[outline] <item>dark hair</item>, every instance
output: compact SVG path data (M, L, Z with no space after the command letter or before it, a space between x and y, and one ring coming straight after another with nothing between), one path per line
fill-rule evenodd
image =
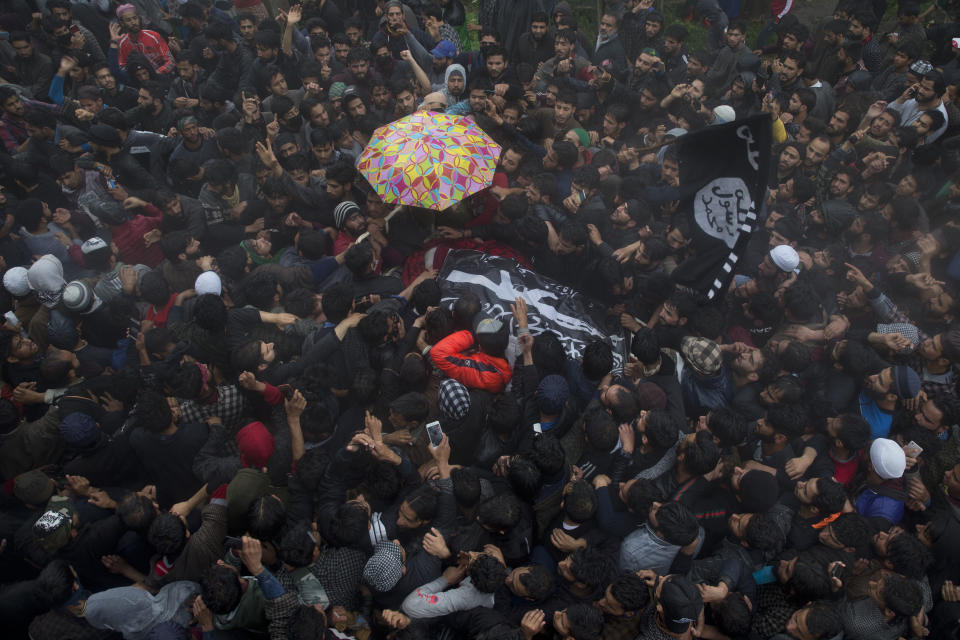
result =
M883 580L883 598L885 605L899 617L907 618L917 614L923 606L923 602L920 590L914 581L900 576L890 575Z
M571 634L576 640L601 640L604 621L603 616L598 609L591 604L582 603L578 602L567 607L566 611L567 619Z
M481 488L480 479L472 469L464 467L459 467L451 470L450 476L453 486L453 495L458 506L465 508L471 508L477 505L481 498Z
M785 544L785 536L773 516L768 513L756 513L750 518L744 531L744 538L751 548L763 551L777 552Z
M906 577L916 580L922 580L928 568L933 563L933 556L918 538L910 533L904 532L892 538L887 544L887 559L891 564L894 571ZM823 479L819 482L822 486Z
M481 554L473 563L468 571L473 585L480 593L494 593L503 585L508 573L507 568L496 558L488 554Z
M279 539L281 531L285 523L286 515L283 503L273 495L266 495L258 498L253 501L247 511L247 531L255 538L261 541L268 541L273 542Z
M511 461L507 476L510 486L517 496L529 503L533 503L542 486L543 475L539 468L529 459L522 457L517 457Z
M622 572L610 583L610 592L614 599L628 612L638 612L647 605L650 595L648 587L640 577L632 572Z
M519 581L527 593L527 597L535 601L539 601L545 598L553 591L554 585L554 578L551 572L541 565L537 564L533 564L526 567L529 570L519 577Z
M274 306L274 299L277 294L277 288L278 282L276 277L270 272L258 270L251 275L243 285L243 292L247 303L261 310L268 310Z
M806 424L808 415L805 407L798 405L775 405L768 408L765 419L768 425L777 433L785 436L789 439L796 438L803 434L804 428Z
M161 513L155 517L147 532L147 541L157 552L171 560L175 559L182 552L187 540L187 530L182 520L177 516L171 513Z
M647 412L645 424L645 436L652 446L658 449L665 449L672 446L677 442L678 434L683 428L683 421L676 413L662 409L654 409Z
M73 592L73 586L76 579L73 574L69 563L64 558L53 558L40 572L36 581L44 598L53 605L59 605L67 601Z
M226 306L221 297L211 293L199 296L194 307L194 321L200 328L213 333L221 333L226 325L227 313Z
M429 414L430 410L428 399L423 393L413 392L399 396L390 403L389 408L394 412L402 416L406 420L410 421L421 422L426 419Z
M711 410L707 425L708 430L718 439L721 447L726 448L738 446L745 440L747 432L747 425L745 420L740 414L725 406L721 406Z
M125 526L132 531L144 535L148 532L158 514L155 509L151 500L145 496L130 491L117 502L116 512Z
M233 611L239 604L243 593L239 583L237 573L232 569L223 565L214 564L201 579L201 597L212 613L219 615L224 615Z
M592 518L596 512L597 508L597 502L596 493L588 482L584 480L573 483L569 492L563 496L563 511L567 518L574 523L579 524L586 522Z
M285 563L295 568L305 567L312 563L314 552L317 546L311 536L315 535L308 525L304 523L299 523L289 528L282 536L278 550L280 559Z
M834 605L825 603L815 603L808 607L808 611L806 619L806 623L808 631L817 640L824 640L838 635L843 629L843 621L837 609Z
M497 531L508 531L517 525L521 518L521 512L520 505L515 496L509 493L502 493L493 496L484 501L478 506L476 514L478 522ZM514 461L510 464L513 468Z
M722 601L711 604L711 611L713 615L713 622L722 633L732 637L742 637L750 634L751 612L742 593L736 592L728 594Z
M326 637L327 627L327 619L325 615L312 606L306 605L300 605L294 613L290 622L289 629L289 637L293 640L313 640Z
M587 585L592 590L598 589L608 583L611 575L615 572L616 568L612 559L597 548L586 547L575 550L571 557L571 572L577 582Z
M369 243L365 241L361 243L352 245L346 252L344 256L344 264L347 268L355 277L359 277L363 275L368 271L373 260L373 251Z
M865 448L871 439L871 428L868 422L860 415L851 413L845 413L840 416L840 425L838 429L837 436L845 448L851 451L857 451Z
M817 484L818 494L813 500L813 505L816 506L823 515L828 515L839 512L843 509L847 496L843 485L832 478L824 477L820 477Z
M831 523L830 526L834 536L841 545L858 549L866 545L870 540L873 534L872 528L868 520L861 515L856 513L844 513Z
M358 548L362 546L364 540L368 540L369 515L362 505L352 502L347 502L339 506L329 524L329 543L336 547L349 547Z
M560 472L564 464L564 451L560 444L559 440L550 434L546 434L535 439L527 457L534 463L544 476L550 477Z
M685 504L678 502L668 502L661 505L656 514L658 529L663 539L670 544L684 546L691 543L698 536L699 526L695 514Z
M595 407L584 414L584 433L587 441L591 448L599 452L606 453L610 451L616 446L619 439L618 426L609 414L600 407Z
M173 419L171 410L166 398L159 392L150 389L140 392L134 410L134 421L136 425L152 433L160 433L169 427Z
M585 377L589 380L599 380L612 370L614 364L613 353L609 344L601 339L595 339L588 344L584 349L582 357L582 367Z

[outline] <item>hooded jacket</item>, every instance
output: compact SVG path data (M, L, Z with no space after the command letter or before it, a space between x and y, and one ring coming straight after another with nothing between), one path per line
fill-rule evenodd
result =
M136 640L149 637L152 629L162 623L171 622L185 628L190 625L190 617L184 604L188 598L200 591L199 585L189 581L181 581L167 585L155 595L136 587L120 587L93 594L87 601L84 615L88 623L95 628L113 630L122 633L125 640Z
M472 349L476 341L470 331L464 330L454 333L439 341L430 352L431 362L449 377L459 381L469 388L481 389L496 393L503 391L511 377L512 371L508 362L503 358L495 357Z
M445 97L448 105L452 105L466 98L467 91L466 88L467 75L464 66L454 63L447 66L444 74L444 78L442 87L433 87ZM459 95L455 96L449 92L448 83L450 77L454 72L458 72L464 79L464 89Z

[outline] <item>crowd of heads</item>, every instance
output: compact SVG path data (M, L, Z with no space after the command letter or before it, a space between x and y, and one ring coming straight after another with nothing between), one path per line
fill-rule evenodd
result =
M12 637L237 638L463 638L473 640L704 638L804 640L954 637L959 617L960 408L955 367L960 365L960 53L956 4L839 0L830 15L797 17L803 3L776 3L759 32L711 0L690 3L682 20L644 0L603 3L595 36L586 34L569 2L481 0L469 18L460 0L329 0L290 6L260 0L111 3L5 4L0 45L0 261L4 323L0 333L0 618ZM720 296L710 299L679 276L706 258L685 187L686 136L762 113L774 141L759 219ZM387 185L371 183L357 164L380 127L420 111L465 116L502 149L491 185L442 212L396 203ZM481 251L591 300L589 317L570 318L532 291L485 292L441 275L458 250Z

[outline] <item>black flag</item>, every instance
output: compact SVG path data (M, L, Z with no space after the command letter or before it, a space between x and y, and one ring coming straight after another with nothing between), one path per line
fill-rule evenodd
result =
M680 264L672 276L677 283L688 287L712 300L722 296L728 286L737 262L744 252L765 199L769 168L772 137L770 117L767 113L713 126L680 137L677 141L681 192L680 211L687 213L693 230L692 257Z
M587 344L598 338L608 341L613 350L616 367L623 365L629 346L620 327L608 328L606 308L583 293L524 268L511 259L470 250L456 250L448 255L438 276L444 303L451 304L459 297L470 291L479 297L484 315L500 320L509 326L512 321L511 305L518 295L526 300L530 313L530 328L534 335L547 331L556 333L570 358L579 358Z

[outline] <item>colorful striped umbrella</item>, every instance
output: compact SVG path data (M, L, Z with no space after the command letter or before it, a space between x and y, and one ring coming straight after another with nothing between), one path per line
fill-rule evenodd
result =
M358 169L385 203L410 205L442 211L492 184L501 149L470 117L426 111L419 111L377 129L358 160Z

